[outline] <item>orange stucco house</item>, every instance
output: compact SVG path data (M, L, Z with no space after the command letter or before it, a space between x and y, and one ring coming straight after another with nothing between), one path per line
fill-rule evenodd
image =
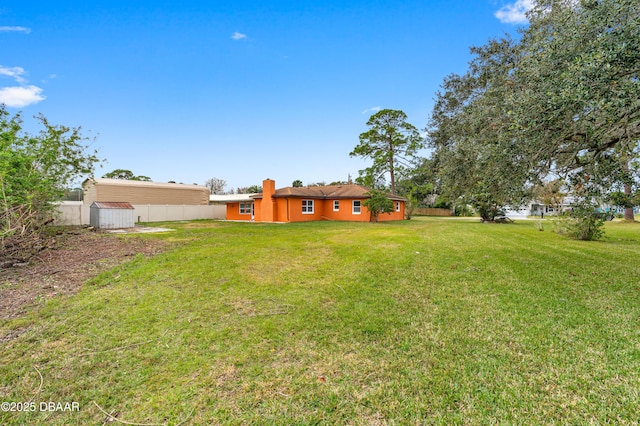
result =
M263 181L263 193L249 196L244 201L231 201L226 204L226 220L241 220L265 222L297 222L327 220L360 221L366 222L371 221L371 212L361 203L369 197L368 188L359 185L351 184L331 186L305 187L287 187L275 190L275 180L267 179ZM387 195L394 203L394 211L379 214L378 221L401 220L405 219L405 207L406 199L393 195Z

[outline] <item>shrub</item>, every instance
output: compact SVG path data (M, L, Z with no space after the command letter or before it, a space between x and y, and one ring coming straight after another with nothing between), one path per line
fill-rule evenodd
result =
M600 239L604 234L603 226L605 221L604 213L600 212L594 204L586 201L582 201L573 205L572 210L566 213L554 220L555 228L556 232L563 234L578 240L590 241Z
M46 226L53 221L54 208L53 203L61 199L67 185L80 176L90 174L95 163L99 161L95 154L85 153L87 146L80 144L84 140L77 129L50 125L44 117L40 116L39 120L45 128L36 137L22 132L22 122L19 115L10 118L4 106L0 106L0 266L8 266L14 263L27 261L32 254L44 246L41 237Z

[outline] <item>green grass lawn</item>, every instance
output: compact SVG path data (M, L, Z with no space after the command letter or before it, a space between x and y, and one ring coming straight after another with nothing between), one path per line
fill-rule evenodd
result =
M638 424L640 411L640 224L608 223L603 242L572 241L547 230L537 231L533 221L520 221L513 225L492 225L471 221L417 218L411 221L379 224L324 222L279 225L206 222L161 224L178 230L172 233L122 238L158 238L176 242L171 250L150 259L139 257L94 279L78 295L51 300L21 319L0 323L0 337L19 330L21 335L0 344L0 397L1 401L36 403L35 412L0 412L0 424L112 424L102 410L122 421L141 424L301 424L548 424L619 423ZM78 402L79 412L39 411L41 402Z

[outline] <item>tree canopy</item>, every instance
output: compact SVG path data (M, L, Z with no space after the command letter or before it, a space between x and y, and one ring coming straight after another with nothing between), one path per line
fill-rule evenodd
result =
M103 178L118 179L123 180L146 181L151 181L150 177L142 175L135 175L132 171L124 169L116 169L110 172L109 172L102 176Z
M538 0L529 14L530 25L522 30L518 41L508 37L492 40L483 46L471 48L473 59L466 74L447 76L438 95L428 128L430 146L434 147L440 176L450 184L451 193L475 193L479 183L500 204L517 204L531 187L546 178L565 178L573 174L585 174L589 166L606 161L611 168L610 158L617 158L617 174L630 192L632 178L627 163L632 160L640 135L640 3L634 0Z
M211 194L224 194L225 192L225 188L227 184L226 180L220 178L212 177L205 182L205 186L210 190Z
M63 126L51 125L43 115L36 117L44 129L37 135L26 134L22 129L22 120L19 114L11 117L4 107L0 105L0 264L4 265L27 260L32 253L42 246L41 235L45 226L53 221L55 202L61 200L66 190L76 179L93 173L94 166L99 160L96 152L89 152L79 128L74 129Z
M384 173L389 173L390 179L390 188L392 193L396 194L396 175L413 166L413 162L417 153L425 144L416 127L407 122L407 116L402 110L383 109L372 115L367 123L369 130L359 135L360 142L349 155L373 159L373 166L361 171L361 175L365 175L369 181L376 182Z

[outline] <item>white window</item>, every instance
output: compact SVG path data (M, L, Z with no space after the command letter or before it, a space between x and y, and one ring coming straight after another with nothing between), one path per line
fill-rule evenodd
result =
M353 200L352 205L352 214L360 214L361 212L361 201L359 200Z
M305 214L313 214L314 212L314 200L302 200L302 213Z
M339 211L339 200L334 200L333 205L333 211Z
M251 214L251 211L252 203L240 203L239 206L239 213L242 214Z
M396 212L400 212L401 210L400 203L401 202L397 201L395 203L395 208Z

